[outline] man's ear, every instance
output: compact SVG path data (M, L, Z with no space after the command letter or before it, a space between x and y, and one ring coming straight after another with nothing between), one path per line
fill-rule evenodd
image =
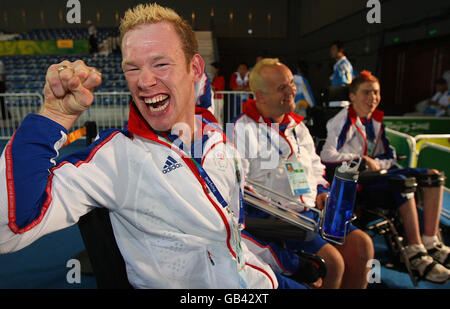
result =
M190 67L194 75L194 81L196 82L200 81L205 69L205 64L203 58L198 54L196 54L192 57Z
M350 102L353 102L355 98L355 94L351 92L349 92L349 96Z
M262 104L264 104L265 103L262 91L261 90L257 90L253 92L255 93L254 94L256 101Z

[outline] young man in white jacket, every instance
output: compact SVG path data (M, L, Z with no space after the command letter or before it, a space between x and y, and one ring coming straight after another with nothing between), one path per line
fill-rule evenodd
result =
M81 216L96 207L108 207L117 244L124 258L129 281L136 288L277 288L281 282L289 287L302 287L291 280L274 273L271 267L250 251L240 237L242 226L241 198L240 165L211 113L195 107L195 83L200 80L204 71L204 61L198 53L198 45L191 27L171 9L151 4L141 5L127 11L120 25L123 58L122 67L133 99L127 129L102 131L98 139L84 151L75 153L56 165L54 158L66 139L68 131L81 114L93 103L93 91L101 82L101 74L81 61L72 62L66 61L48 67L44 91L45 101L39 114L28 115L4 150L0 164L0 253L16 251L30 244L41 236L75 224Z
M326 167L320 163L320 158L315 152L313 140L306 126L302 121L303 117L294 113L296 89L293 76L289 68L275 59L266 58L257 63L250 74L250 86L257 100L246 101L243 106L243 114L237 117L234 123L233 142L243 158L243 167L246 178L261 183L276 191L297 199L302 203L322 209L328 192L328 183L323 177ZM367 286L366 274L368 270L367 261L373 258L373 243L368 235L352 226L344 244L335 246L328 243L318 235L312 241L286 241L286 246L291 249L299 249L316 254L324 259L327 266L327 275L323 283L323 288L363 288ZM293 192L288 176L288 168L294 164L294 169L301 169L306 184ZM287 203L285 206L294 208L298 211L304 211L295 204ZM260 215L255 213L248 209L249 215Z
M389 173L400 175L406 175L418 172L432 174L438 174L438 170L430 169L424 169L420 171L416 169L395 169L395 154L386 137L382 121L384 113L377 108L381 100L380 93L380 85L377 78L367 71L362 71L358 77L354 79L349 89L351 105L341 111L327 123L327 138L320 155L323 162L330 168L334 167L338 164L361 157L368 170L374 171L387 168ZM424 235L420 236L419 224L414 194L408 194L392 193L392 204L397 207L402 218L408 244L406 251L411 263L412 269L418 272L421 277L434 282L444 282L448 279L449 271L439 263L449 268L450 263L449 258L450 248L446 246L438 239L439 221L442 204L443 189L441 184L440 186L424 188ZM374 191L386 196L391 196L386 184L379 183L365 187L357 194L362 195L370 194L369 191Z

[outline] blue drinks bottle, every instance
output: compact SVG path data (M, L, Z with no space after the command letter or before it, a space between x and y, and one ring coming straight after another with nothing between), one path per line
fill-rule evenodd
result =
M347 232L347 228L353 218L353 210L356 196L358 176L359 174L358 170L360 159L353 167L352 165L353 161L348 164L344 161L341 166L336 169L329 196L328 196L322 216L321 229L321 234L324 239L339 244L344 244Z

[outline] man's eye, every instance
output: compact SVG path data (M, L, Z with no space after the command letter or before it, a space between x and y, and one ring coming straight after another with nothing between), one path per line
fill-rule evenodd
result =
M163 67L168 65L168 63L159 63L161 64L157 64L156 67Z

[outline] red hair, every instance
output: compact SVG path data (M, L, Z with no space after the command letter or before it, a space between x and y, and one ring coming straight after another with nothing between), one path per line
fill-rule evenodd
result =
M359 87L359 85L365 82L375 82L379 83L379 81L370 71L364 70L360 72L360 73L352 82L349 86L349 92L354 93L356 93Z

